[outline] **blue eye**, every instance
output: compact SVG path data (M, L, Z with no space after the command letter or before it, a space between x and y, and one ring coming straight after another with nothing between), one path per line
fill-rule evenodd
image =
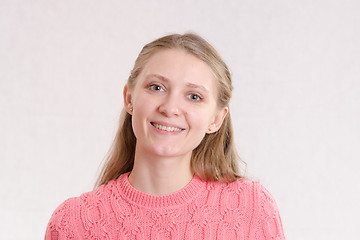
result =
M149 87L149 89L157 92L162 91L164 91L164 89L160 86L156 84L151 84Z
M189 100L196 101L201 101L202 98L198 95L196 94L189 94L189 96L187 96L191 99Z

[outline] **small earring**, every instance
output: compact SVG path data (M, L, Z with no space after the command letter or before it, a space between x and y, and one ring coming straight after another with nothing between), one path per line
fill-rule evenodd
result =
M128 107L131 114L133 112L133 108L131 104L128 104Z
M215 124L211 124L208 128L209 133L210 132L214 130L212 130L215 126Z

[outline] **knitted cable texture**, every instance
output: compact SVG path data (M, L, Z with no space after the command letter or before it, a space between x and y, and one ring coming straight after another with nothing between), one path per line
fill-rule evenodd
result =
M281 240L285 238L279 213L275 202L269 192L259 183L240 179L232 183L210 182L203 181L195 175L189 184L181 190L173 194L162 196L153 196L139 191L132 187L128 180L129 172L93 191L83 194L79 197L68 199L55 210L48 224L45 237L46 240L69 239L150 239L212 239L223 240L240 239L259 240L264 239Z

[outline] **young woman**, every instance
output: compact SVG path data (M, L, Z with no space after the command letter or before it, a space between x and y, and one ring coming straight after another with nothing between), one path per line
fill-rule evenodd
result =
M164 36L144 46L137 59L123 92L124 106L117 135L97 183L97 189L66 201L57 208L51 218L46 231L46 239L238 239L285 239L280 217L274 200L264 187L256 182L249 181L239 174L238 159L233 141L233 135L229 107L232 88L231 79L228 68L214 48L202 38L195 34L175 35Z

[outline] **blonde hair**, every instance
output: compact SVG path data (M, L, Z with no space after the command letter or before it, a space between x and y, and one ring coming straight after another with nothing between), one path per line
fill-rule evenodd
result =
M214 48L205 40L196 34L189 33L184 35L176 34L168 35L151 42L144 46L136 60L133 68L127 82L127 86L131 89L135 87L136 80L145 65L149 59L154 53L163 49L182 49L195 56L209 65L212 69L218 83L218 107L229 107L232 89L231 76L227 66ZM201 178L205 180L231 182L242 176L240 175L238 165L240 161L236 151L230 114L228 112L220 128L217 132L210 134L206 134L202 141L192 152L191 163L192 170ZM96 187L105 184L123 174L132 170L134 162L136 139L132 129L132 116L123 109L120 118L118 131L111 147L105 159L105 163L96 182Z

